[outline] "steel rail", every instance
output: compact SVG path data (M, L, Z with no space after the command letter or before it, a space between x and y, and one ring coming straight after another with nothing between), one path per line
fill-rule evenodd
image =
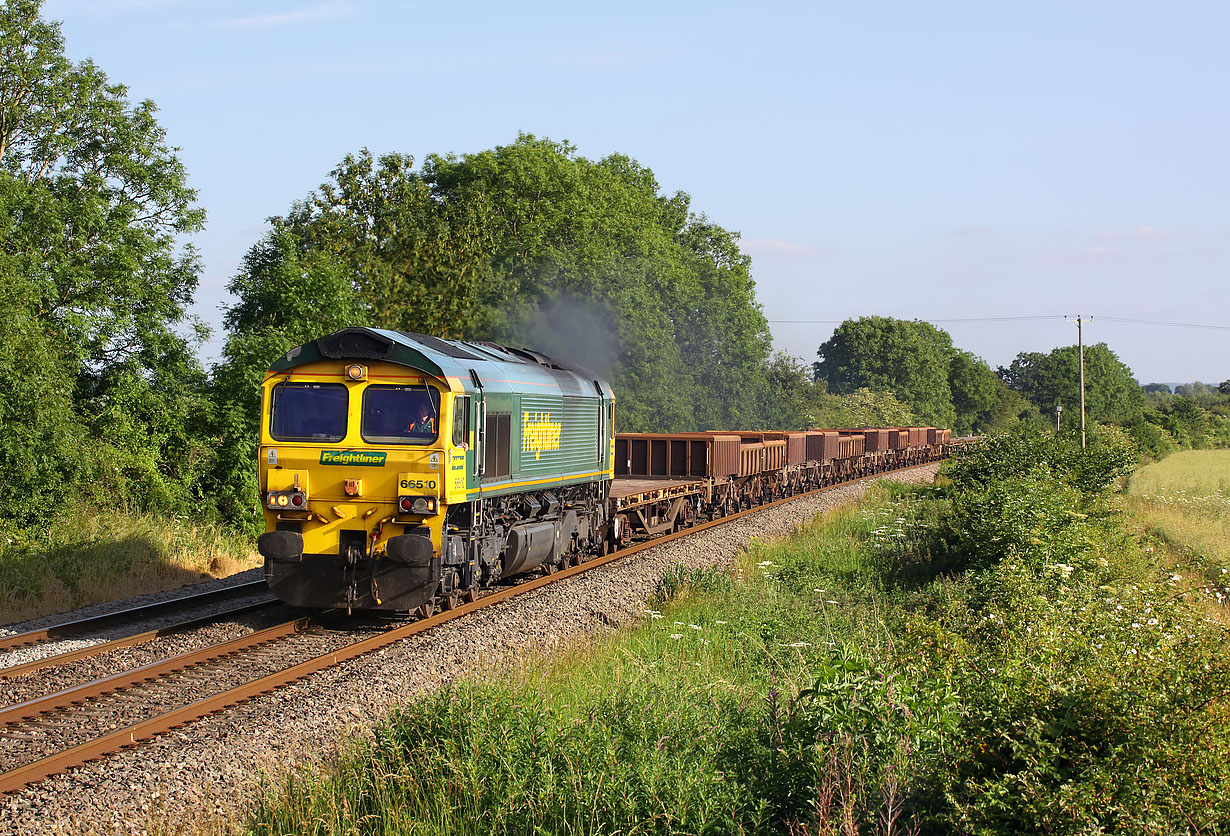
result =
M207 647L184 652L175 656L74 686L0 709L0 725L11 724L66 708L91 698L105 695L170 674L302 632L312 623L308 617L293 620Z
M267 583L263 580L244 583L182 597L84 618L48 627L0 637L0 651L12 649L76 634L109 622L135 619L206 603L214 599L234 597L255 592Z
M551 584L607 565L651 548L716 527L728 522L793 501L887 474L904 472L933 464L935 460L862 476L777 500L658 537L520 584L500 589L479 599L396 628L259 678L248 683L166 712L0 775L0 794L16 791L30 784L136 744L211 714L216 713L298 681L318 672L465 616L480 609L500 603Z
M94 657L111 651L149 642L160 637L180 632L244 613L283 604L276 596L209 615L201 616L141 633L34 660L16 665L0 668L0 680L15 678L29 673Z

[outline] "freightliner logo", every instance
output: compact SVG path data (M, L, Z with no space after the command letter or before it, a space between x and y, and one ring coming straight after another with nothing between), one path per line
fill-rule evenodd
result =
M562 431L562 424L558 421L552 419L552 412L523 412L522 442L522 452L533 452L536 461L540 458L541 452L559 450Z
M378 466L384 466L387 454L386 452L353 451L321 451L320 464L325 465Z

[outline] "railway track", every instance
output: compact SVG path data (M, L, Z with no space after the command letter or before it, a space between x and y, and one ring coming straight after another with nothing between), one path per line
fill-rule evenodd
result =
M0 652L35 645L49 641L73 638L93 632L102 628L126 622L137 622L164 614L212 604L250 595L266 588L265 582L261 580L228 587L76 620L52 626L0 637Z
M0 709L0 793L12 792L41 780L298 681L310 675L536 589L606 565L639 552L722 525L727 522L807 496L861 480L851 480L785 498L699 524L572 565L554 573L491 591L477 600L400 626L369 628L358 639L350 621L345 632L329 631L327 624L305 618L287 622L265 630Z

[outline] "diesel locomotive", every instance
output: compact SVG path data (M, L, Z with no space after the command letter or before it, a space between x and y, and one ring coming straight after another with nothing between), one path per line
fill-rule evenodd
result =
M282 600L301 607L404 611L456 604L501 577L544 567L548 572L577 559L581 552L604 552L612 537L607 498L613 471L615 398L607 381L578 367L528 350L354 326L294 348L274 362L263 383L259 478L267 531L258 540L270 589Z

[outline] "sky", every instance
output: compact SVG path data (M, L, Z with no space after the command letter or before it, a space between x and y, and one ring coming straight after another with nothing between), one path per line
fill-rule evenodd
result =
M993 366L1007 366L1018 353L1076 344L1075 316L1094 318L1083 327L1086 343L1107 342L1143 383L1230 380L1230 49L1230 5L1222 2L897 2L622 2L618 4L268 0L48 0L43 16L61 21L70 59L91 58L135 100L152 99L208 214L207 229L192 238L204 263L194 311L218 332L202 350L208 360L219 351L227 283L274 217L318 187L347 153L466 154L512 143L520 131L571 142L590 160L623 152L654 171L663 193L688 192L693 210L740 235L777 348L809 361L839 321L870 314L932 321Z

